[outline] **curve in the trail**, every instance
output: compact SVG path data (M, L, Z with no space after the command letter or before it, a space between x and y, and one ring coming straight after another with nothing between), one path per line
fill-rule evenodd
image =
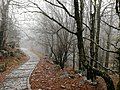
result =
M0 90L30 90L29 82L29 78L32 72L38 63L39 61L39 57L33 53L26 49L22 49L23 51L24 52L30 57L29 60L18 68L14 70L8 75L6 79L0 86Z

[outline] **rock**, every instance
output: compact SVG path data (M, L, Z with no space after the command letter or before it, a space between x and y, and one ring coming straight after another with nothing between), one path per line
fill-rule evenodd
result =
M68 72L67 71L63 71L61 76L59 77L62 78L66 78L66 77L70 78Z
M93 86L96 86L98 83L95 81L91 83Z
M87 81L87 77L83 76L83 80L86 81Z
M87 82L92 83L92 81L91 80L87 80Z
M70 78L74 79L76 77L73 75L69 75Z
M81 77L82 77L82 74L81 73L77 74Z
M84 79L83 81L82 79L80 82L80 85L84 85L85 83Z

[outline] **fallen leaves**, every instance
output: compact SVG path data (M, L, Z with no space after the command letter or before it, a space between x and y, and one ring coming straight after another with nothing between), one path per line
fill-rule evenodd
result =
M44 59L40 60L40 61L36 68L33 72L30 78L30 82L32 90L40 90L38 89L43 90L97 90L94 88L96 87L91 85L87 82L83 80L85 79L80 75L78 74L74 74L76 73L70 68L66 68L63 70L60 69L59 66L57 66L52 63L50 63ZM85 84L81 84L81 81L85 82L83 83Z
M63 85L59 86L63 89L67 88Z
M11 57L6 58L5 61L7 61L7 64L6 71L0 73L0 83L1 83L5 80L6 76L7 75L14 69L18 67L21 63L23 63L28 60L28 57L25 55L21 54L21 56L19 56L20 58L18 60L18 57Z

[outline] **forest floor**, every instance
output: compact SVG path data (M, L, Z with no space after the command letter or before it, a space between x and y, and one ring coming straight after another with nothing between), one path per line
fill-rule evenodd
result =
M97 76L97 80L98 84L96 85L91 84L88 80L84 79L86 78L84 77L79 74L75 73L75 71L74 71L69 67L68 67L63 70L60 69L60 67L52 63L53 62L47 59L41 59L37 66L32 73L30 79L30 83L32 90L106 90L106 85L103 79L102 81L102 78L98 77ZM114 79L116 79L115 77Z
M5 80L7 75L9 75L12 70L18 67L22 64L26 62L27 61L29 57L27 56L23 53L21 53L20 56L15 57L17 56L13 57L9 57L5 58L4 62L5 61L6 64L7 62L6 66L6 70L4 72L0 72L0 83L1 83ZM3 61L2 63L4 63ZM1 62L0 61L0 63L1 63Z

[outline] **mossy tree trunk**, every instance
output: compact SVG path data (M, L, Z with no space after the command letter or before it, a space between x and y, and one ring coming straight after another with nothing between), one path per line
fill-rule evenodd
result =
M83 61L83 63L85 68L92 71L92 75L95 76L99 76L103 78L107 86L107 90L115 90L115 87L113 82L110 76L105 72L103 72L90 66L87 64L85 65ZM119 89L118 88L118 90L119 90Z
M99 76L103 78L106 83L107 87L107 90L115 90L115 88L112 80L110 76L105 72L99 71L101 70L93 69L93 73L97 76ZM120 90L120 89L119 88L119 90Z

